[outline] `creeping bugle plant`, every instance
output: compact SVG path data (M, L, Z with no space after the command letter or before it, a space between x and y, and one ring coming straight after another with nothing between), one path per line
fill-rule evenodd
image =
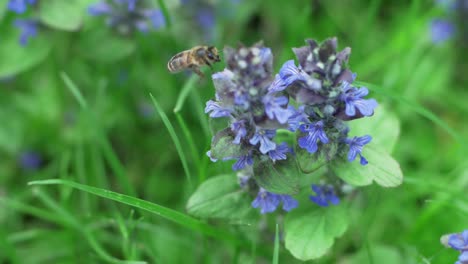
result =
M367 132L359 136L353 133L352 124L357 119L372 119L378 105L376 100L368 97L368 89L355 84L356 76L349 68L348 61L351 51L349 47L337 52L337 38L331 38L319 43L314 40L307 40L305 46L293 49L297 59L285 62L277 74L273 71L273 52L260 42L250 47L242 46L236 48L226 47L224 51L225 69L212 75L215 92L215 98L207 102L205 111L214 122L224 124L221 129L215 131L210 149L207 154L213 162L234 160L232 167L234 173L212 178L203 183L190 199L187 206L189 213L199 217L246 221L254 219L256 214L251 208L259 210L261 214L274 213L281 204L283 211L289 212L284 222L285 244L294 256L303 260L312 259L323 255L332 244L334 238L343 234L348 224L347 209L342 203L357 191L356 187L370 184L373 180L385 187L398 186L403 179L398 163L386 152L392 150L385 146L371 145L373 129L372 122L360 123L358 130ZM329 225L317 226L322 220ZM309 229L316 232L305 232Z

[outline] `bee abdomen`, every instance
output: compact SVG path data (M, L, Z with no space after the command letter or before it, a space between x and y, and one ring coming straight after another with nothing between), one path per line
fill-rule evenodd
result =
M184 56L184 53L180 53L178 54L177 54L170 59L167 65L169 71L174 73L177 72L184 70L188 65L187 66L186 56Z

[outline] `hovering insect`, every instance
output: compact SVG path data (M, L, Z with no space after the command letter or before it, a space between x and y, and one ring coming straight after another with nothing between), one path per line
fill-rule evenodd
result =
M213 63L221 61L220 59L217 48L213 46L196 46L188 50L186 50L176 54L169 61L167 65L168 69L171 73L176 73L187 69L192 70L203 79L204 75L200 70L199 67L207 64L211 69Z

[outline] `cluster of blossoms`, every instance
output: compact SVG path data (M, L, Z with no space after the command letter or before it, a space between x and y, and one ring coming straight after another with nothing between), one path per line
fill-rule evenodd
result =
M103 0L103 1L93 4L88 7L88 14L95 16L105 16L107 25L114 29L119 33L123 35L131 34L136 30L144 33L148 32L151 28L157 29L165 25L165 20L161 10L159 9L150 8L146 0L117 0L107 1Z
M19 41L22 46L27 45L29 39L36 36L39 30L39 26L40 24L38 20L34 18L26 18L24 19L15 19L14 26L18 28L21 32ZM37 0L10 0L7 5L8 10L17 14L22 14L26 12L30 8L36 5Z
M460 254L458 260L455 264L468 264L468 230L464 230L463 232L459 233L451 234L443 237L443 239L442 243L449 247L450 247L460 252Z
M445 18L437 18L432 20L430 30L431 28L431 35L433 43L442 43L454 37L458 30L457 25L457 19L461 29L467 30L468 23L467 19L468 15L468 0L435 0L436 4L442 8L445 12ZM466 38L468 36L468 32L464 32Z
M273 193L258 185L255 173L263 163L278 164L284 162L294 163L295 154L292 147L285 142L276 142L277 130L289 130L297 133L298 139L296 145L310 156L311 163L317 155L325 157L326 161L336 160L347 154L347 160L351 162L359 156L361 165L367 165L367 160L362 155L362 147L371 141L371 137L367 135L361 137L347 138L349 129L345 121L372 115L377 103L374 99L363 99L368 93L367 88L358 88L351 85L356 76L345 67L350 53L349 47L336 53L337 44L336 37L319 44L311 39L307 41L307 46L293 49L300 63L297 67L292 59L284 64L278 74L274 75L272 69L273 57L270 49L257 44L250 48L242 47L237 49L225 48L226 70L212 75L216 93L215 100L208 100L205 111L212 118L228 118L229 126L215 135L212 141L212 149L207 153L213 161L235 159L233 170L242 170L241 187L257 191L257 196L252 203L253 207L260 208L262 213L274 212L281 201L284 210L288 211L298 206L298 202L289 194ZM316 194L309 199L321 207L339 203L334 186L325 182L323 185L312 185L312 189Z
M116 29L118 33L125 35L132 33L136 30L144 33L148 32L151 28L157 29L165 25L165 19L160 9L150 8L147 0L106 0L93 4L88 7L89 14L95 16L103 16L107 17L106 23L112 28ZM14 20L14 25L21 30L20 43L23 46L27 45L29 39L37 35L41 27L46 27L36 18L31 17L27 18ZM7 7L9 11L19 14L23 14L33 7L39 6L39 0L9 0Z

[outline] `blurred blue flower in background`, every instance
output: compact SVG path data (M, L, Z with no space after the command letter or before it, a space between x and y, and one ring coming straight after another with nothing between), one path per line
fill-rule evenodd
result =
M431 35L433 43L437 44L442 43L452 38L456 32L456 28L454 24L450 21L443 19L434 19L431 23Z
M9 10L19 14L25 13L29 5L34 5L36 2L36 0L10 0L8 3L8 8Z
M19 163L22 168L26 170L35 170L39 169L43 162L42 156L37 152L36 151L28 150L29 151L25 151L20 155L19 159Z
M19 28L21 32L20 37L20 44L25 47L28 43L30 38L34 37L37 35L38 31L38 21L33 19L16 19L14 22L15 27Z
M149 31L151 28L156 29L165 26L165 20L162 11L159 9L148 8L143 1L131 0L114 0L110 1L103 1L93 4L88 7L88 13L93 16L103 16L108 17L106 21L109 26L116 29L120 33L125 35L131 33L135 30L145 33Z
M324 185L322 186L313 184L311 187L312 189L316 194L317 195L313 195L309 196L310 200L320 206L325 207L329 206L331 204L335 205L339 204L340 200L339 199L336 195L333 186L329 185Z

